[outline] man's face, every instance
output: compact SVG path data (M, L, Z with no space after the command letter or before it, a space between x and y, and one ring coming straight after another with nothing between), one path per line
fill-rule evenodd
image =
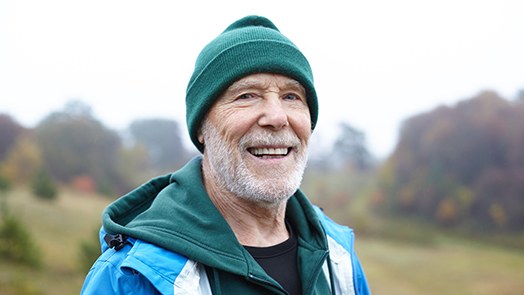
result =
M221 187L244 199L269 204L275 204L285 200L297 190L300 184L307 160L307 147L311 132L311 121L304 88L296 81L281 75L271 74L253 74L235 82L221 95L209 112L202 128L202 134L199 138L205 144L204 157L209 161L211 169L210 173Z

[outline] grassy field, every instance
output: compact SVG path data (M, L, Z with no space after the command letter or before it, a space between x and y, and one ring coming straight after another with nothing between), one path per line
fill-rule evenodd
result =
M0 261L0 294L78 294L87 270L79 268L80 246L82 242L98 239L96 233L100 223L101 210L108 204L109 199L82 193L62 192L57 200L51 201L41 200L32 196L27 190L17 190L12 192L7 196L10 212L20 218L29 229L42 254L43 262L41 268L30 268Z
M417 294L498 294L524 294L524 250L511 249L440 234L435 234L431 242L415 243L398 239L391 240L379 236L357 237L356 247L374 294L402 295ZM42 253L43 259L43 267L35 269L0 261L0 294L78 294L87 269L80 269L79 264L80 244L84 241L96 239L95 232L99 225L101 210L110 200L94 195L69 192L63 192L58 199L52 202L37 199L24 190L15 190L8 195L8 201L11 212L16 214L30 230Z
M450 239L441 240L434 245L421 245L377 239L359 239L356 247L364 267L374 294L402 295L419 294L449 294L474 295L495 294L499 295L508 294L524 294L524 252L479 244L462 240Z

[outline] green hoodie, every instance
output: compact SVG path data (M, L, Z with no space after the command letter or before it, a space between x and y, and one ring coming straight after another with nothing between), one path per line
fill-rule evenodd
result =
M122 234L154 244L207 266L211 288L214 294L287 294L285 290L263 270L236 238L232 230L210 199L203 185L201 170L201 156L190 161L185 167L175 173L155 178L109 205L103 213L103 227L110 234ZM286 215L298 238L298 267L304 294L327 294L331 292L330 284L322 273L322 268L329 254L326 236L315 209L299 189L288 201Z

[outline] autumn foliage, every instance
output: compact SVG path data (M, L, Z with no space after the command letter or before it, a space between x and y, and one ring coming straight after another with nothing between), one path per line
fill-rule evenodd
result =
M404 120L395 150L383 163L376 163L366 147L364 134L352 126L341 124L340 135L333 146L333 151L310 160L308 169L322 172L332 168L340 174L350 170L374 176L374 169L379 169L379 187L369 194L368 203L378 210L404 216L410 215L448 227L465 226L483 230L524 230L524 98L510 101L493 92L486 91L452 106L441 106L431 111ZM127 130L117 131L109 129L93 116L89 107L79 102L71 102L62 110L51 113L32 129L23 127L8 115L0 115L0 178L8 185L33 184L42 171L60 186L68 186L79 191L91 192L96 191L115 197L125 193L149 177L176 170L194 154L184 148L178 122L169 120L143 119L132 122ZM333 204L345 208L352 194L334 192Z
M127 192L137 185L153 176L175 170L185 163L192 155L184 149L176 120L142 119L131 123L129 129L120 132L108 128L92 114L90 107L79 101L70 101L60 110L52 112L33 128L25 128L8 115L0 114L0 179L11 185L31 185L34 191L47 196L57 186L67 186L81 192L99 192L109 196L116 197Z
M466 225L482 229L506 229L511 230L524 229L524 100L509 101L492 92L483 92L469 100L465 100L452 107L444 106L439 107L430 112L411 117L404 122L396 149L381 169L381 187L385 196L384 203L391 212L414 215L448 226Z

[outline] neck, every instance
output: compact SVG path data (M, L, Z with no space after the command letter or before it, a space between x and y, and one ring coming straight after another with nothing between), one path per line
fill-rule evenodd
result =
M211 200L232 229L240 244L245 246L264 247L272 246L280 243L288 239L289 235L285 223L286 200L273 204L262 203L250 201L234 194L218 186L212 175L208 175L208 171L204 161L203 174L205 188Z

